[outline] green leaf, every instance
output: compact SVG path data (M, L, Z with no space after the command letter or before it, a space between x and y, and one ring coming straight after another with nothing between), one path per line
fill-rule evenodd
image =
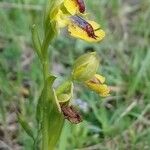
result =
M42 116L42 112L41 109L42 105L42 101L43 89L40 96L41 97L39 97L36 109L36 119L39 126L41 121Z
M52 87L53 84L56 78L55 76L51 75L49 75L47 79L48 87Z
M22 127L29 136L35 141L34 134L32 129L26 120L20 115L18 115L18 120Z

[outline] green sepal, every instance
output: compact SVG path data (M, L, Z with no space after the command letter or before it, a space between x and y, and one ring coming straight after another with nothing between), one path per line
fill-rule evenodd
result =
M73 67L72 76L73 80L80 81L78 82L83 82L88 80L92 78L96 73L98 69L99 65L99 58L97 54L95 53L97 52L89 52L91 53L87 53L82 55L78 58L76 60Z
M70 102L73 97L73 87L74 89L73 82L71 81L67 81L65 82L56 89L56 92L58 100L60 103Z
M61 94L60 96L59 94L58 100L59 102L64 103L70 101L70 100L72 96L71 94Z

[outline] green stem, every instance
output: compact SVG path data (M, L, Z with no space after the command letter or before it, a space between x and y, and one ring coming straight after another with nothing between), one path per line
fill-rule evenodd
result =
M54 96L52 90L52 84L49 83L47 79L49 78L49 64L48 57L45 57L43 60L43 70L44 82L44 86L42 98L42 109L43 113L42 118L42 150L54 150L58 140L60 140L59 139L63 125L64 121L62 114L58 111L57 105L55 99L54 101Z
M43 90L43 96L42 100L43 99L42 105L43 109L42 107L43 111L42 126L42 150L48 150L48 133L46 133L47 131L47 117L46 113L47 111L47 107L45 107L47 102L48 97L47 88L46 89L47 85L47 79L49 72L49 68L48 53L48 44L46 43L46 39L43 40L42 49L43 58L42 60L43 72L44 86L45 90Z
M43 66L43 76L44 80L44 84L45 86L46 82L49 72L49 63L47 59L42 62Z
M49 18L47 22L46 21L47 26L45 26L45 33L42 45L42 50L41 48L42 54L42 62L43 70L44 86L42 98L42 112L43 112L41 125L42 127L42 150L54 150L58 138L56 139L53 138L57 132L57 128L55 124L55 126L52 125L56 122L59 123L59 114L57 118L56 114L54 117L54 110L57 110L56 113L58 111L55 107L56 107L53 102L52 87L52 83L50 86L49 84L47 80L48 80L49 74L49 66L51 65L48 63L52 61L50 59L49 61L48 53L48 49L51 42L54 38L56 34L52 23L50 23ZM54 120L49 120L52 119ZM60 132L61 134L61 131Z
M42 109L43 113L42 118L42 139L42 150L54 150L58 140L61 133L61 131L63 124L63 119L61 115L58 111L58 109L55 103L54 97L52 94L52 83L51 85L48 81L49 75L49 60L50 62L48 55L48 48L47 43L45 43L43 40L43 44L46 44L45 46L43 45L43 50L42 48L43 56L42 62L43 68L44 86L42 98Z

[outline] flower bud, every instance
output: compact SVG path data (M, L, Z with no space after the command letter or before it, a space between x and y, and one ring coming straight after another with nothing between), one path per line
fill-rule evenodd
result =
M90 52L92 53L88 53L81 56L76 60L74 65L73 67L72 76L73 80L82 81L86 81L92 78L97 71L97 70L99 66L99 59L96 53L97 52Z

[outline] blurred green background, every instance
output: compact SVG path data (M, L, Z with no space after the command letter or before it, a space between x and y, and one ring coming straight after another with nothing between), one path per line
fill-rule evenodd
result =
M72 38L64 31L57 38L53 44L53 73L60 77L57 84L63 79L69 76L74 60L79 56L85 52L96 50L100 56L101 66L98 72L106 76L107 83L111 88L111 96L106 98L101 98L81 86L77 86L75 91L74 102L79 109L83 116L84 121L78 125L72 125L66 121L58 146L58 150L150 150L150 71L150 0L85 0L86 4L88 8L89 16L98 22L106 32L106 37L102 42L95 44L88 43L83 41ZM0 147L10 148L14 150L31 150L33 144L32 140L19 125L17 121L16 112L21 110L23 114L34 130L36 129L35 120L35 109L38 97L42 87L42 76L40 63L33 51L30 28L33 23L37 24L42 34L42 9L46 0L0 0Z

